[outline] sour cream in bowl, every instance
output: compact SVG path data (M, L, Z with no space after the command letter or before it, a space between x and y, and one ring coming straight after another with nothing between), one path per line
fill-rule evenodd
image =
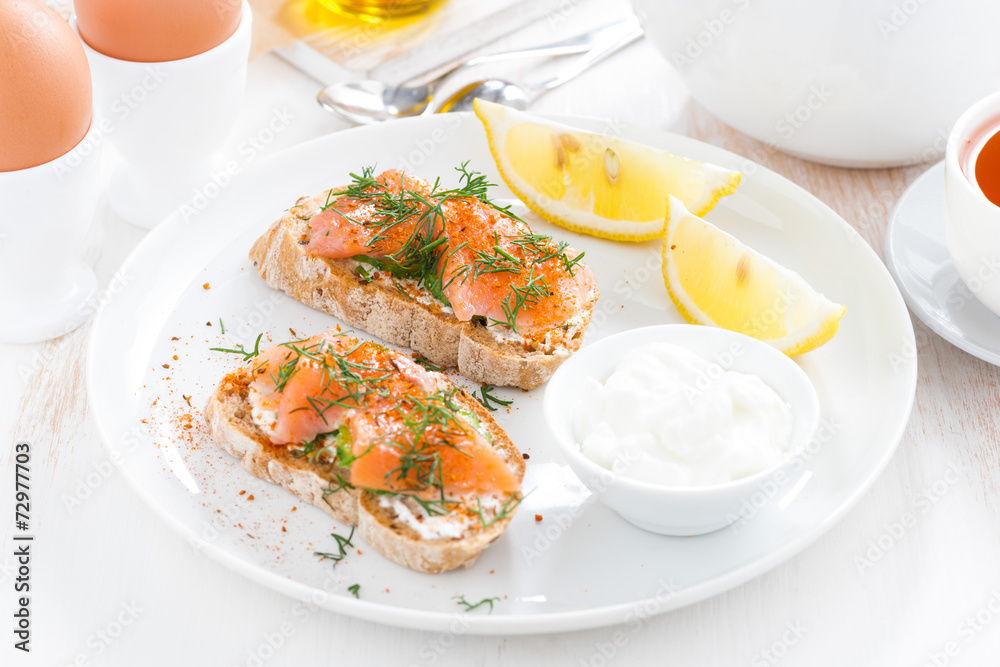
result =
M623 332L589 345L565 362L547 384L543 408L548 426L571 468L603 503L640 528L668 535L697 535L721 529L740 516L740 509L767 479L773 488L792 488L789 471L796 457L814 436L820 417L819 399L808 376L792 359L761 341L724 329L691 325L662 325Z

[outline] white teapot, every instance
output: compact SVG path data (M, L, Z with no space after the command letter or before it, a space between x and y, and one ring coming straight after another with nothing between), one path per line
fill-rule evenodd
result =
M679 70L694 99L731 126L775 148L806 159L839 166L882 167L922 162L942 156L951 126L966 108L987 94L1000 89L1000 1L985 0L633 0L649 41Z

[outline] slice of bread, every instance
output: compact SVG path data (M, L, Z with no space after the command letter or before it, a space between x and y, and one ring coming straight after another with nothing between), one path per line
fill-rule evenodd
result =
M503 533L516 511L516 503L511 503L501 517L496 517L506 499L485 497L456 508L448 515L426 519L423 523L446 521L451 523L452 536L432 537L422 535L414 525L414 517L420 510L416 503L402 496L346 487L340 481L349 479L349 470L333 461L321 462L295 456L296 448L271 443L268 437L252 418L249 397L251 374L246 366L223 378L205 407L205 416L212 437L221 448L240 459L244 468L256 477L280 485L303 500L319 507L339 522L357 526L360 537L389 560L419 572L438 573L471 565L483 550ZM492 443L520 480L526 467L521 453L484 407L465 392L458 392L455 398L462 408L475 414L492 439Z
M303 197L253 245L249 255L263 279L272 287L283 291L302 303L335 316L349 325L366 331L392 344L410 347L438 365L457 367L460 373L476 382L529 389L542 385L581 343L599 294L596 287L577 318L545 334L542 340L520 336L504 325L490 326L474 321L462 322L423 288L413 285L402 286L385 275L367 283L358 270L358 262L353 259L329 259L307 253L306 247L313 232L307 223L326 203L336 200L327 191L315 197Z

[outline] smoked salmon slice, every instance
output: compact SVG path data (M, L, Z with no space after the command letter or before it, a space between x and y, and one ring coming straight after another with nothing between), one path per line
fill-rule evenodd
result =
M256 412L267 411L275 416L269 425L272 444L301 447L328 433L346 434L349 450L335 452L341 464L350 467L350 484L360 488L428 497L518 492L521 481L491 443L476 415L460 406L455 388L441 375L427 370L402 353L340 333L328 331L308 339L279 344L262 351L254 362L250 401Z
M462 322L481 316L488 326L506 325L519 334L534 335L562 326L580 314L596 290L596 281L590 269L578 262L584 256L544 235L534 234L526 223L490 202L485 194L488 184L482 176L461 167L463 186L449 191L419 178L393 170L375 177L370 169L345 188L332 192L327 205L309 219L310 237L306 251L319 256L334 258L354 257L397 278L413 278L426 288Z
M342 195L332 190L321 212L310 218L309 225L314 232L307 248L313 254L331 258L353 257L359 255L382 257L398 252L412 234L418 217L414 216L393 225L380 233L380 228L391 221L389 215L381 211L390 206L397 207L402 204L398 200L400 193L404 193L404 202L421 210L427 208L421 200L429 196L431 185L422 179L396 170L382 172L377 179L365 179L365 192L370 198Z

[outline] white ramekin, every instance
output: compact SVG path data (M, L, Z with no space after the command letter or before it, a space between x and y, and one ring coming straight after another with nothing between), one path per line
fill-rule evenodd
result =
M547 384L544 399L544 415L549 428L570 467L598 499L632 524L649 531L668 535L689 536L715 531L739 519L741 507L764 486L772 485L778 488L788 481L788 473L796 457L815 435L819 423L820 409L817 392L804 371L791 359L766 343L722 328L677 324L632 329L603 339L578 351L560 367ZM794 418L792 441L783 462L755 474L729 483L696 487L665 486L629 478L621 471L609 470L583 455L572 431L572 416L586 386L583 380L588 377L604 382L624 356L633 349L656 342L665 342L680 345L708 359L718 359L721 369L757 375L789 404Z

